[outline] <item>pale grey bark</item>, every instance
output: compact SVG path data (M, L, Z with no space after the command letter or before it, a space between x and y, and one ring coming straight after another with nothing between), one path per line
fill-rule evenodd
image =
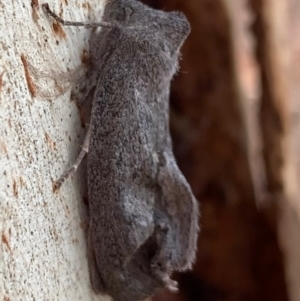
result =
M52 181L60 176L64 169L72 163L78 153L83 139L84 131L81 126L78 109L70 99L70 77L67 72L73 70L82 65L81 58L83 50L87 48L89 30L81 28L52 28L53 21L42 10L41 6L35 6L38 1L18 1L10 0L0 2L0 195L0 232L1 236L0 259L0 300L60 300L108 300L108 297L94 296L89 281L86 253L86 237L84 233L84 223L81 216L85 209L82 198L84 187L81 169L74 178L67 181L55 195L52 190ZM49 1L49 5L64 18L72 20L100 20L106 0L84 1Z

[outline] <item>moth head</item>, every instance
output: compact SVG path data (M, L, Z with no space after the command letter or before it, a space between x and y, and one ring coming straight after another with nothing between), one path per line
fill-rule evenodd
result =
M107 0L107 3L104 16L105 21L112 22L116 22L125 27L135 28L137 35L141 34L141 36L147 37L155 43L164 44L164 48L168 50L171 54L176 54L179 52L180 48L190 32L190 25L184 14L180 12L166 12L154 9L135 0Z
M168 13L164 13L164 17L160 18L157 23L157 25L161 31L162 37L169 48L171 54L177 54L185 40L190 32L190 25L185 15L181 12L170 12Z

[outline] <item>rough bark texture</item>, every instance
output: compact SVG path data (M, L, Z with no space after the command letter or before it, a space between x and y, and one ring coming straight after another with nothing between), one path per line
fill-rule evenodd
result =
M81 28L63 28L49 19L38 5L38 1L11 1L0 2L0 167L1 171L0 188L0 230L1 236L0 261L0 300L109 300L104 297L96 297L91 290L87 268L85 227L84 216L87 208L83 203L82 196L84 189L81 172L67 182L56 195L52 190L52 183L74 159L78 153L84 132L81 126L79 114L75 104L71 102L69 86L70 74L66 73L81 65L82 54L87 45L89 31ZM51 8L65 18L76 20L100 19L105 1L64 1L60 2L48 1Z

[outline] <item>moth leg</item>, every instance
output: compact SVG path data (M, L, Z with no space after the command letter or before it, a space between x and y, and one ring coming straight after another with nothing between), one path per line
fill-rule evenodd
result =
M87 74L78 81L78 85L76 85L73 89L71 93L71 98L75 100L77 107L81 108L85 105L91 107L92 105L95 90L97 83L97 79L98 75L96 70L89 70Z
M64 172L60 178L53 183L53 190L56 191L57 191L66 180L75 173L81 162L87 153L88 153L90 136L91 132L90 127L89 127L88 131L85 137L83 145L81 150L73 165L69 169Z
M89 231L88 244L88 263L90 279L91 284L93 291L97 294L101 293L105 293L106 290L98 268L97 263L95 256L95 252L93 242L91 227L90 227Z
M105 22L80 22L66 21L61 18L55 13L50 9L48 3L45 3L41 5L47 14L48 14L59 23L60 23L65 26L81 26L86 28L101 27L111 27L113 26L109 23Z
M158 247L158 251L152 259L151 264L151 268L152 272L158 280L172 292L178 292L178 283L170 278L169 274L171 271L169 261L170 263L170 255L168 251L166 251L170 249L170 245L168 241L168 235L169 229L165 224L161 223L162 224L157 225L155 229L154 234L156 238Z

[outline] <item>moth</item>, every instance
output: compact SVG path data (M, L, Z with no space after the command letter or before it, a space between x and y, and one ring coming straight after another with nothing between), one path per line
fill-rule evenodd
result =
M85 84L93 100L90 124L83 148L75 163L56 183L57 188L76 170L83 157L87 154L87 177L90 217L88 247L90 279L93 290L97 293L105 293L111 295L115 301L136 301L143 300L163 288L167 288L172 291L178 291L177 283L169 276L175 271L185 271L191 268L195 259L197 244L199 211L198 204L185 178L179 169L173 154L169 126L169 98L171 81L178 68L178 62L181 48L190 31L190 24L182 12L166 12L153 9L135 0L109 0L106 5L102 22L72 22L62 20L50 10L46 3L42 6L53 17L64 25L92 27L102 26L101 31L93 30L89 43L92 66Z

